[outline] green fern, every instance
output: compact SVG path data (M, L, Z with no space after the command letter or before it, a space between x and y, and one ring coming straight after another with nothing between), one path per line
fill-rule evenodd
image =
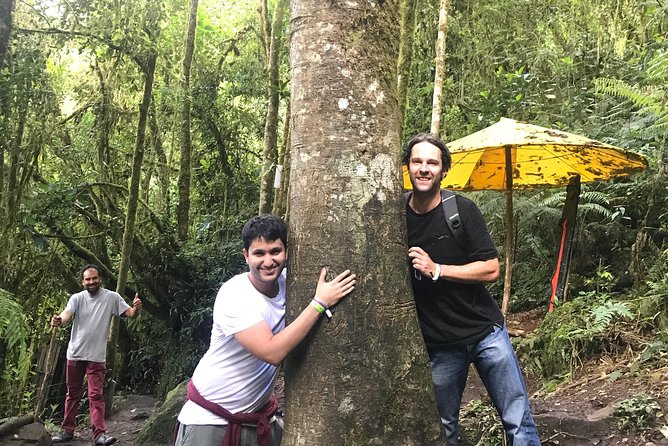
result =
M628 100L645 113L651 113L657 116L662 116L665 112L664 108L658 97L655 88L641 87L637 85L630 85L623 81L618 79L601 78L595 80L595 85L598 93L602 93L608 95L620 97Z
M591 313L593 320L591 327L591 333L600 333L610 326L614 318L632 318L633 316L627 305L621 302L606 301L603 305L594 308Z
M668 52L661 52L650 59L645 70L645 86L631 85L619 79L601 78L595 81L596 89L598 93L622 98L628 100L637 109L640 115L651 115L655 121L642 126L638 131L639 134L653 137L666 136L668 132L668 90L666 82L668 78Z
M664 82L668 81L668 52L664 52L656 56L647 64L646 71L648 77L654 81L659 82Z
M15 350L24 351L28 335L28 327L22 307L12 299L12 294L0 288L0 337L6 344L9 353Z
M8 402L17 400L16 395L11 393L23 388L29 375L30 363L27 346L27 342L29 330L23 309L20 304L13 300L12 294L0 288L0 343L3 343L6 350L5 365L0 381L0 399ZM0 407L0 414L7 410L2 403Z
M590 292L581 294L577 299L561 303L556 312L547 315L543 324L530 337L519 342L517 351L525 365L530 367L533 371L547 378L561 377L565 379L572 375L587 359L600 354L605 351L616 321L623 319L630 319L634 316L626 303L612 300L610 294Z

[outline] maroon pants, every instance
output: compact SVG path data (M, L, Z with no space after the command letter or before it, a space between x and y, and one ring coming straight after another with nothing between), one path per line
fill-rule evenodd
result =
M88 393L90 416L93 429L93 440L106 431L105 416L105 403L103 395L104 380L106 369L106 363L87 361L67 361L66 377L67 393L65 401L64 419L62 425L63 431L72 432L76 429L76 417L83 390L84 375L87 376L88 384Z

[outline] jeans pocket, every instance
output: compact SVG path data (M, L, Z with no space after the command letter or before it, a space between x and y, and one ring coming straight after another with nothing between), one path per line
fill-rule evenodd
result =
M191 436L193 431L194 431L195 425L181 425L180 428L180 434L181 440L178 444L187 444L187 439Z

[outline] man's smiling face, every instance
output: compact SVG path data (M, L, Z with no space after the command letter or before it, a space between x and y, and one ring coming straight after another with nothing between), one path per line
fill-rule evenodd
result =
M268 241L263 238L259 238L252 241L248 249L244 249L243 253L250 270L250 279L257 290L261 291L274 286L277 280L285 267L287 258L287 250L283 243L280 239Z
M412 148L408 167L410 180L414 191L422 193L440 190L440 183L444 176L441 152L439 148L428 142L425 141L415 144Z

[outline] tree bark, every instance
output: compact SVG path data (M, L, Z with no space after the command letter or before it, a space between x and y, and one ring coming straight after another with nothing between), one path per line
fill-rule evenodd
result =
M190 96L190 79L191 67L195 45L195 35L197 23L198 0L190 0L188 28L186 36L183 63L183 71L182 92L183 96L181 112L181 127L180 150L181 156L180 171L178 183L179 195L179 203L177 207L178 231L179 239L184 242L187 238L189 225L190 199L190 187L192 171L191 164L191 155L192 147L190 133L190 109L191 105Z
M275 195L273 204L272 213L283 218L287 218L288 209L287 202L289 186L290 165L290 102L288 100L283 131L282 145L282 149L279 155L279 160L278 162L282 169L279 186L275 191Z
M5 210L7 203L4 169L5 161L5 154L8 149L9 141L8 133L9 111L9 91L0 91L0 221L6 221ZM14 0L0 0L0 70L9 65L8 60L9 45L11 36L14 4ZM4 238L5 229L4 225L0 225L0 234L3 240L0 244L4 248Z
M270 36L271 34L270 23L268 15L268 4L267 0L260 0L260 11L261 27L263 47L267 64L269 63L270 55Z
M156 155L158 167L157 172L159 188L157 210L164 216L168 215L169 207L169 167L167 157L163 145L162 136L157 122L155 102L156 101L152 100L149 112L149 125L152 147Z
M14 224L19 204L20 186L19 178L22 170L27 163L23 155L22 150L24 142L24 137L29 111L29 96L27 92L30 88L31 79L25 79L21 87L21 94L18 95L18 108L16 132L14 137L10 144L9 162L9 166L7 178L7 185L5 190L6 198L6 205L4 226L8 228Z
M113 181L109 172L111 161L111 151L109 141L112 130L113 117L111 116L113 107L112 93L108 86L108 72L103 70L97 65L95 65L95 70L99 80L100 86L100 98L95 107L95 114L97 133L97 151L98 159L99 181Z
M287 0L277 0L272 25L268 69L269 80L268 93L268 102L264 136L263 164L261 177L259 214L271 212L272 208L273 184L277 161L278 117L280 94L279 69L279 59L284 10L287 4Z
M400 42L397 70L398 74L397 79L397 93L399 116L399 123L403 130L405 111L407 106L407 92L410 75L410 70L412 59L412 51L414 38L415 24L415 12L417 0L401 0ZM402 130L401 136L404 135Z
M14 0L0 0L0 67L4 67L7 54L9 50L9 45L11 36L14 4Z
M145 76L144 91L142 101L140 105L138 126L134 151L132 171L121 253L121 259L116 287L116 292L123 296L125 291L131 258L135 228L136 217L139 198L139 189L144 152L144 146L149 107L152 95L157 55L156 53L151 52L146 55L146 63L142 66ZM105 400L107 412L111 413L116 382L117 344L119 323L117 318L113 318L109 335L107 349L107 366L109 375L112 379L108 381L108 386L105 390Z
M289 445L382 445L421 446L437 444L440 433L427 358L416 315L408 275L400 159L399 127L396 95L398 44L398 0L373 1L352 3L315 0L292 0L291 83L291 152L288 310L287 319L292 321L310 301L321 265L329 267L330 276L350 267L358 276L357 290L335 308L332 322L321 321L286 361L286 427L282 443Z
M445 54L446 44L447 24L448 14L447 10L448 6L448 0L440 0L439 15L438 34L436 46L436 50L435 73L431 123L431 133L440 138L441 128L441 113L443 105L443 99L442 90L445 67Z

